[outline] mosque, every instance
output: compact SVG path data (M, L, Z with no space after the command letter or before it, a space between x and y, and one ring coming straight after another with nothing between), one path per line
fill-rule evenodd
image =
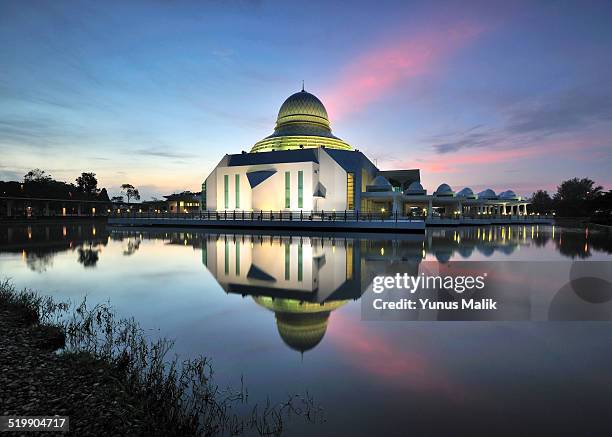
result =
M406 217L416 216L460 218L487 215L526 215L528 202L509 190L497 194L489 188L477 194L467 187L457 192L444 182L431 195L421 186L419 169L394 170L386 171L378 169L364 154L333 134L325 106L317 97L303 89L288 97L280 107L274 132L256 143L248 153L226 154L202 184L201 207L202 211L284 211L288 212L311 211L356 211L364 213L386 213Z

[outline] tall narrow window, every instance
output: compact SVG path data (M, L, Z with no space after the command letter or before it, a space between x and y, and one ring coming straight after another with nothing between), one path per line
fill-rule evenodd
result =
M229 209L229 175L225 175L224 178L224 197L225 209Z
M366 192L367 180L367 171L364 169L362 169L361 172L361 192Z
M240 175L236 173L235 178L235 208L238 209L240 208Z
M347 209L350 210L354 210L354 173L350 172L348 173L347 174Z
M235 243L235 253L236 257L235 264L235 268L236 276L240 276L240 242L237 240Z
M298 208L303 208L303 171L298 171Z
M303 246L301 240L298 245L298 274L297 272L298 277L297 278L300 283L303 279Z
M291 205L290 200L290 172L286 171L288 172L285 172L285 208L290 208Z
M289 281L290 279L290 246L289 242L285 242L285 280Z

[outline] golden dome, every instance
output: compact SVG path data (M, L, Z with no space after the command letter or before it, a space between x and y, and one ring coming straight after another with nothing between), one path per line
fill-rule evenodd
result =
M255 144L250 152L264 152L280 150L292 150L304 148L314 148L322 146L335 149L352 150L351 146L333 135L331 130L327 112L322 102L314 95L303 90L288 97L281 106L278 115L274 133Z

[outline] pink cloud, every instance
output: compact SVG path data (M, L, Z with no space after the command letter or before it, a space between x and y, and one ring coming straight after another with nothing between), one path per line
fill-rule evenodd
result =
M442 60L478 36L485 30L483 26L473 24L461 23L441 31L425 31L383 47L375 47L364 53L344 68L339 76L330 87L328 92L324 93L326 105L332 119L338 119L352 112L359 111L372 102L390 92L393 88L404 84L408 79L425 74L439 68Z
M386 167L383 162L382 167L390 169L419 168L424 186L432 190L444 181L458 190L461 186L469 186L474 189L486 188L501 189L513 189L521 195L529 195L537 189L546 189L553 192L562 180L584 174L561 174L552 178L546 171L555 167L560 162L579 162L590 163L606 157L609 152L605 150L607 142L598 135L561 138L550 137L526 147L514 147L510 140L502 145L496 143L494 149L483 147L466 149L453 153L442 154L432 153L420 155L418 159L398 161L389 161ZM499 182L499 175L508 170L520 168L519 179L515 181L507 180ZM596 182L605 186L610 186L609 180L597 178ZM505 178L512 178L510 173Z

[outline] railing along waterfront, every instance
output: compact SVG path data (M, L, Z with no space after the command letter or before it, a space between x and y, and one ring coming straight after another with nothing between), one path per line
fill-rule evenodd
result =
M554 215L522 214L518 215L502 214L434 214L429 217L425 215L403 215L397 212L343 211L291 211L257 210L253 211L237 210L226 210L222 211L163 212L147 211L113 211L109 216L114 218L171 219L221 221L268 221L339 222L403 221L401 222L446 220L467 221L475 220L492 221L501 221L524 222L554 219Z
M205 211L183 212L150 212L128 211L112 212L110 216L114 218L170 219L225 221L295 221L310 222L314 221L325 222L330 221L334 222L385 221L423 221L425 216L413 216L409 217L403 216L398 213L380 212L342 211L288 211L258 210L254 211L231 210L227 211Z

